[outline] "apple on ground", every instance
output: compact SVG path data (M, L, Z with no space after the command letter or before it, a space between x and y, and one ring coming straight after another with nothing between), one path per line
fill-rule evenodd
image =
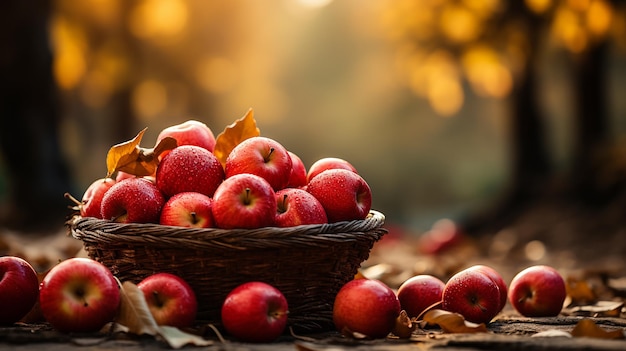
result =
M225 330L231 335L245 342L263 343L274 341L284 332L288 317L288 303L282 292L272 285L258 281L251 281L238 286L228 294L221 308L221 319Z
M286 187L290 179L292 168L292 160L287 150L279 143L275 140L265 137L258 136L246 139L237 145L228 156L225 163L225 176L228 178L238 174L249 173L257 175L265 179L272 187L275 192Z
M298 188L304 187L307 183L307 173L306 168L303 162L299 156L292 152L288 151L289 156L291 157L292 163L292 168L288 183L285 187Z
M100 178L91 183L86 190L79 205L80 213L81 217L92 217L102 219L101 210L101 203L104 195L116 182L116 180L109 178Z
M420 237L417 244L419 251L424 254L433 255L439 254L459 244L463 239L463 235L455 222L447 218L443 218L436 221L431 228Z
M103 196L101 206L101 214L103 219L110 220L121 223L158 223L160 218L160 213L165 201L163 195L159 190L154 183L144 178L138 177L123 180L114 184Z
M341 221L365 219L371 209L372 199L371 189L367 183L361 176L354 172L344 169L331 169L323 172L314 177L308 184L306 190L319 200L325 210L330 223Z
M209 228L214 226L212 211L212 205L213 199L203 194L196 192L183 192L174 195L166 201L162 208L159 223L163 225L186 227L205 228Z
M289 227L308 224L321 224L328 223L326 213L321 203L311 194L304 190L297 188L286 188L276 192L277 210L275 225L279 227Z
M188 120L184 122L176 125L170 126L164 129L158 134L155 145L158 145L160 141L166 137L173 137L177 142L177 146L188 145L193 145L204 148L210 152L213 152L216 142L214 134L210 128L205 123L195 120ZM166 151L159 156L162 158L170 151Z
M354 333L362 334L370 338L384 338L391 332L394 327L401 310L400 303L394 291L381 281L370 279L356 279L348 282L340 289L335 298L333 309L333 321L337 330L344 334L351 335Z
M195 293L189 284L182 278L174 274L161 272L148 276L136 285L143 293L151 313L158 325L164 325L182 328L191 327L195 321L197 312L197 301Z
M408 316L412 318L420 316L428 308L442 301L442 296L445 285L443 281L438 278L431 275L421 274L412 277L402 283L398 289L397 293L401 308L407 312Z
M40 293L39 297L40 307L44 317L56 330L63 332L94 332L99 330L107 323L113 320L118 311L120 300L120 293L118 284L112 273L105 266L98 262L87 258L72 258L61 262L52 268L44 278L40 286Z
M215 191L224 178L224 170L219 160L209 151L201 147L190 145L183 145L175 148L162 158L157 168L156 177L156 184L160 191L168 198L178 193L185 192L198 192L206 195L212 197Z
M500 292L498 286L489 276L478 270L465 269L452 276L447 282L444 288L442 296L442 308L447 311L459 313L468 321L475 323L488 323L495 317L500 310Z
M500 274L493 268L489 266L485 265L477 265L467 268L471 270L473 269L482 272L491 278L495 282L499 289L500 293L500 303L499 312L505 307L507 300L507 295L508 289L506 283Z
M226 178L217 189L213 197L213 216L216 227L225 229L242 228L248 229L273 226L275 220L277 209L277 205L275 193L270 184L262 177L248 173L243 173Z
M511 303L516 310L524 316L531 317L544 317L557 316L562 309L564 301L566 297L566 288L564 279L557 270L552 267L544 265L535 265L527 268L521 271L514 277L509 286L508 296Z
M344 159L335 157L327 157L316 160L310 167L307 174L307 183L311 181L315 176L321 173L326 170L333 169L345 169L353 172L358 173L356 168L350 163Z
M30 264L25 260L16 256L2 256L0 259L0 312L0 325L10 325L18 321L26 315L33 307L37 301L39 293L39 283L36 272Z

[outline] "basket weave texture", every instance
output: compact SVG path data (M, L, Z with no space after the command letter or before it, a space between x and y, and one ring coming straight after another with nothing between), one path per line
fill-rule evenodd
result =
M373 246L387 231L383 227L385 218L383 214L372 210L366 219L318 225L305 225L287 228L227 229L208 228L204 229L175 227L152 224L123 224L92 218L74 217L68 224L72 237L82 241L89 256L107 266L119 280L137 283L147 276L159 272L166 272L179 275L191 285L198 299L198 320L219 325L221 305L228 293L237 286L248 281L263 281L276 287L286 296L289 306L288 324L299 332L316 332L332 329L332 307L335 296L341 287L354 277L363 261L367 259Z

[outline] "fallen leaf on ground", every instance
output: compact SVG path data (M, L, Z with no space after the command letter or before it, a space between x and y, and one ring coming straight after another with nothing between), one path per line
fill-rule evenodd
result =
M624 301L597 301L596 303L589 305L571 307L563 310L564 313L568 314L581 316L600 317L619 317L624 306Z
M395 325L392 333L399 338L410 338L412 334L416 327L416 323L413 322L405 310L402 310L399 316L397 317Z
M571 333L573 337L588 337L606 339L625 339L624 330L612 330L608 331L598 326L593 320L589 319L583 319L577 323Z
M432 325L438 325L445 333L483 333L488 331L484 323L477 324L465 320L461 314L451 312L439 309L434 309L427 312L423 317L423 321Z

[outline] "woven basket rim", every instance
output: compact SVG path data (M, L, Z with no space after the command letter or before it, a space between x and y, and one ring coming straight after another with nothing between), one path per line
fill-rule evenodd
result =
M153 246L178 244L191 247L210 247L221 246L225 248L241 249L247 247L286 245L296 242L306 245L314 245L318 241L340 241L353 238L357 235L374 235L379 236L386 217L380 212L372 209L365 219L313 225L303 225L291 227L267 227L252 229L189 228L162 225L158 224L120 223L89 217L74 216L68 223L71 234L75 239L92 243L107 242L140 244L145 243Z

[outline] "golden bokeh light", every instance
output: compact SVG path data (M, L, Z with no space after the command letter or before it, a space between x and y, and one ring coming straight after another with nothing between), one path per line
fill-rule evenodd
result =
M440 22L441 30L445 37L454 42L459 43L464 43L469 42L477 38L481 31L481 24L474 12L465 7L455 4L451 4L443 7Z
M143 81L133 89L131 98L133 110L138 118L146 123L154 118L166 108L168 103L168 97L166 88L163 83L156 80L149 79Z
M187 24L188 16L188 10L186 2L179 0L144 0L132 10L129 19L129 27L132 33L137 37L145 39L152 38L152 39L173 36L181 33Z
M525 0L525 4L527 8L528 8L535 13L540 14L542 14L546 12L552 5L552 0Z
M462 55L461 60L464 71L469 81L474 89L478 94L483 96L501 98L507 96L510 92L513 86L513 78L511 73L508 68L504 65L498 54L494 49L484 45L478 45L469 49Z
M84 75L86 70L86 45L83 33L79 27L71 25L68 21L61 17L55 17L52 22L52 38L55 54L53 65L53 72L58 85L63 89L69 90L75 87L80 81Z
M606 1L602 0L594 0L590 5L588 11L586 11L585 19L586 21L587 27L592 35L597 38L600 37L604 37L608 33L612 23L613 11L610 5Z
M234 63L229 59L222 57L210 57L201 61L197 66L195 70L196 79L202 88L211 93L224 93L232 90L236 85L238 78L237 69Z

